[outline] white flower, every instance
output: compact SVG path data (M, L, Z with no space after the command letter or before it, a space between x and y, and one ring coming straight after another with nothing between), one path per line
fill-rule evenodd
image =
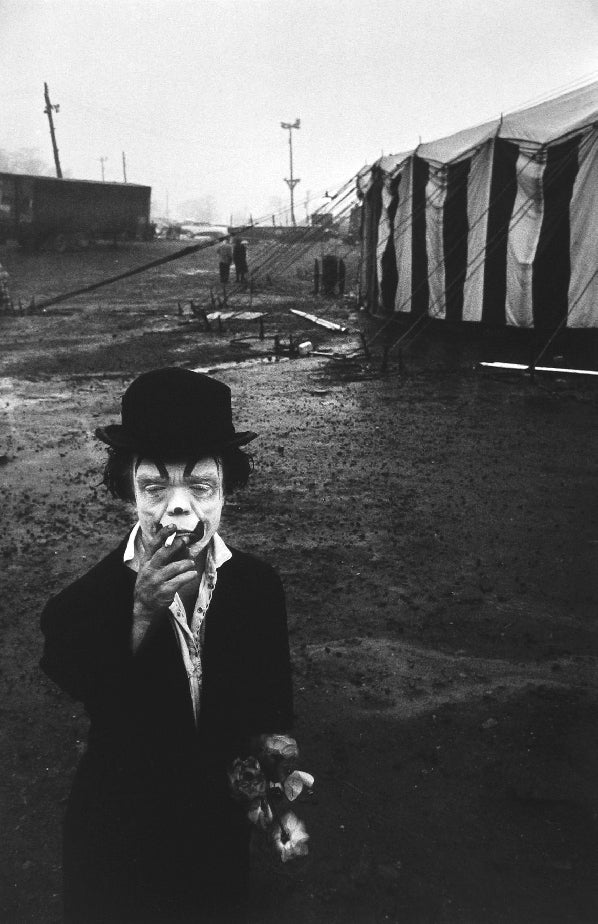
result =
M314 778L310 773L296 769L287 776L283 783L284 794L289 801L294 801L300 795L304 788L311 790L314 784Z
M280 820L280 824L275 825L272 834L274 848L281 858L282 862L286 862L297 856L305 856L308 852L308 846L309 836L303 823L294 813L288 812Z
M260 739L260 756L264 756L270 760L291 759L297 757L298 753L297 741L288 735L276 734L270 735L262 735Z

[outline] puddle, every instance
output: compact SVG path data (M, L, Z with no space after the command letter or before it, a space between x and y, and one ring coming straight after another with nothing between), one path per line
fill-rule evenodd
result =
M28 386L24 383L8 377L0 377L0 412L11 414L17 407L28 404L57 401L63 401L69 397L66 390L58 392L47 392L39 393L39 386Z

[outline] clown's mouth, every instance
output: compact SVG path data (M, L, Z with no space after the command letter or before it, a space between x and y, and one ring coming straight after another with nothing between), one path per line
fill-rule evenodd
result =
M203 538L205 531L203 523L199 523L193 531L185 530L178 530L170 535L166 540L164 544L167 547L171 546L175 539L182 539L188 547L198 543Z

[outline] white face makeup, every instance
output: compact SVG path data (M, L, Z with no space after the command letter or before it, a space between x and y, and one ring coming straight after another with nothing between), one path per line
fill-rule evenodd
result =
M147 540L153 539L158 528L173 524L177 529L177 535L187 541L190 555L195 558L206 548L219 526L224 500L222 473L221 465L213 458L209 457L200 460L190 469L188 463L171 462L158 465L151 460L141 459L135 463L133 479L137 512L141 527L142 537Z

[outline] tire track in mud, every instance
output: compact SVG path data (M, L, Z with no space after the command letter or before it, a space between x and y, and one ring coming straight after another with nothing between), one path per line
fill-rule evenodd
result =
M503 701L531 688L568 689L580 687L598 687L598 675L595 657L560 658L544 664L475 657L457 653L453 654L403 643L390 638L363 639L355 638L302 646L295 654L297 682L323 686L328 700L339 697L358 714L379 713L389 718L408 720L426 713L432 713L448 704L466 704L485 699Z

